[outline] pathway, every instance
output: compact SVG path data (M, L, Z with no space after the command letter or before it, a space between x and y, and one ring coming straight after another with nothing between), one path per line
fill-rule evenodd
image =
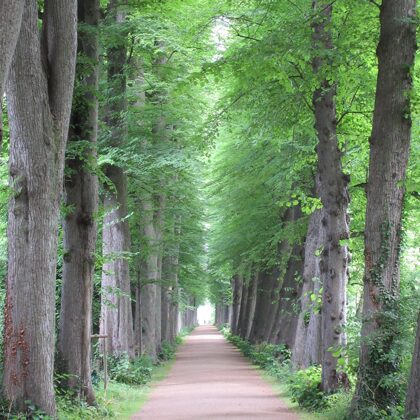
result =
M139 413L132 420L157 420L161 419L182 420L217 419L278 419L298 420L298 416L287 408L271 388L260 376L256 369L241 355L237 349L227 342L214 326L200 326L187 338L185 343L179 349L176 360L168 377L157 385Z

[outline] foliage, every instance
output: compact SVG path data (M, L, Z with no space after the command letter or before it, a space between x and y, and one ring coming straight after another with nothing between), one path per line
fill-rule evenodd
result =
M120 383L123 383L133 385L143 385L150 381L153 367L153 363L149 357L139 357L131 361L127 354L124 353L118 356L108 356L109 374L110 379Z
M289 388L292 396L292 400L298 403L302 407L306 409L317 411L324 409L329 406L329 398L321 389L321 368L318 366L312 366L310 368L296 372L290 379L290 386Z

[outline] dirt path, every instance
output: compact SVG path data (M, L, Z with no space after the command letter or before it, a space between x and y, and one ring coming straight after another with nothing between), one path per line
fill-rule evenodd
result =
M207 326L201 326L194 331L180 348L174 365L168 377L157 385L150 397L141 410L133 419L171 419L176 420L215 419L283 419L298 420L298 416L289 410L246 359L231 344L227 343L215 327Z

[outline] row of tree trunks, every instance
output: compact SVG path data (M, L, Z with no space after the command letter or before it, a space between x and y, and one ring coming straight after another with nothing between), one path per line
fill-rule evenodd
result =
M196 309L195 299L191 298L189 298L187 304L187 306L183 313L181 318L182 320L181 327L184 328L190 328L196 326L198 322L197 315L197 307Z
M216 304L215 311L215 322L216 326L220 326L231 323L230 322L231 316L230 317L231 312L231 308L230 305L221 303L223 304Z
M29 401L51 415L56 415L53 381L55 329L55 302L57 242L60 203L63 181L64 158L70 119L77 46L77 0L44 1L42 35L39 30L39 13L37 1L25 0L20 33L17 29L22 2L1 2L0 9L17 6L17 13L11 13L13 25L8 29L9 21L0 32L11 30L6 56L2 58L0 83L3 83L17 33L19 34L10 71L7 90L10 131L10 187L15 192L11 196L9 208L8 239L8 269L4 323L4 361L3 394L18 409L24 411Z

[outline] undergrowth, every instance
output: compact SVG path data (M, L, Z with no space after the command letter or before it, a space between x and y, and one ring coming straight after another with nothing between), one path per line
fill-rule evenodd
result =
M103 370L93 369L92 378L96 400L95 406L90 406L83 400L70 391L59 386L60 379L57 375L55 391L56 395L57 415L58 420L98 420L106 418L121 418L122 411L128 415L123 418L129 418L129 412L137 410L140 400L145 400L148 390L147 384L151 381L155 371L164 367L164 363L174 358L177 346L182 343L183 337L189 334L193 328L185 328L178 335L174 344L163 342L158 360L154 364L149 357L142 356L131 360L125 353L119 356L108 356L109 382L106 390L104 390L103 379ZM49 420L52 419L28 400L27 412L23 413L13 410L7 401L0 400L0 419L21 420ZM96 354L97 363L102 355Z
M291 355L290 351L283 345L277 345L265 343L254 345L238 336L231 334L229 328L225 326L220 329L229 342L236 346L244 355L250 359L252 363L263 369L278 382L284 384L286 389L286 395L292 402L297 404L302 409L312 413L311 418L330 420L341 420L345 418L351 398L351 393L344 391L331 395L324 394L321 390L321 367L317 366L312 366L307 369L297 371L292 371L290 361Z

